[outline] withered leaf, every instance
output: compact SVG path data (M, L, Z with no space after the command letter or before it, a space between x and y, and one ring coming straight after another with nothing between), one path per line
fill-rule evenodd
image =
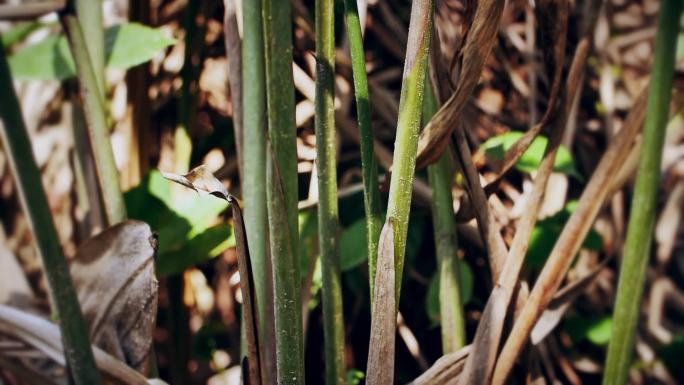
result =
M180 175L161 171L162 177L177 183L203 194L210 194L226 200L230 200L228 191L223 185L211 172L205 165L200 165L184 175Z
M88 322L91 342L142 373L146 373L148 369L148 359L152 343L152 333L155 323L157 308L157 281L154 274L154 257L156 250L156 239L148 225L143 222L129 220L113 226L83 243L79 248L71 266L71 272L85 319Z
M367 384L372 385L393 384L395 343L396 318L394 248L394 224L390 217L383 227L380 236L375 280L374 297L372 304L371 334L369 344L369 353L367 375Z
M59 327L55 324L39 316L0 304L0 332L12 339L28 344L58 364L64 366L65 361ZM93 352L96 364L106 379L119 383L130 385L145 385L149 384L164 385L164 381L148 379L116 358L97 347L93 345ZM12 350L1 351L1 356L12 357ZM22 354L20 350L14 353Z
M419 139L417 160L416 167L421 168L437 161L448 144L450 135L459 122L462 110L479 80L482 69L496 39L500 20L505 1L501 0L483 0L477 4L472 24L468 30L464 46L461 53L462 59L460 78L455 92L439 110L434 116L422 132Z

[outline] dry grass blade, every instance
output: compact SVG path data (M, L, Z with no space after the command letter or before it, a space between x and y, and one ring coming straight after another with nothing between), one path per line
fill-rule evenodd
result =
M157 310L157 281L154 274L154 256L156 252L156 239L147 223L129 220L113 226L94 237L87 240L80 246L70 268L74 283L85 319L88 324L92 343L105 350L145 375L149 369L149 358Z
M409 384L411 385L455 385L459 379L467 358L472 349L471 345L467 345L455 352L447 354L441 357L426 371Z
M566 0L561 1L544 0L537 2L535 9L536 17L541 31L542 47L550 48L543 53L548 71L552 76L552 80L548 103L541 121L532 127L515 143L511 146L505 154L496 178L490 185L496 186L501 179L516 163L529 147L542 128L549 123L557 106L565 55L569 7Z
M200 165L185 175L180 175L162 172L163 177L201 193L210 194L230 202L233 215L240 280L242 288L243 304L244 308L243 313L247 346L247 373L249 377L248 385L261 385L260 358L258 332L258 320L253 276L249 254L244 222L241 209L238 201L208 169L205 165Z
M51 359L61 365L65 365L59 328L49 321L35 315L0 304L0 332L18 339L34 347L46 355ZM98 369L112 381L129 385L148 385L148 379L138 372L97 347L93 346L93 352Z
M258 336L258 327L259 323L254 285L254 279L250 259L244 223L241 210L237 201L234 197L230 196L231 207L233 215L238 263L243 300L243 313L245 333L245 337L247 341L247 369L249 381L248 385L259 385L263 382L261 380L260 357L260 348Z
M610 189L610 181L629 153L632 143L644 120L646 99L645 91L635 103L626 120L626 125L615 138L602 158L583 193L576 209L566 224L548 259L503 348L492 378L493 384L503 384L508 376L518 355L524 346L534 325L551 300L569 267L573 257L578 251Z
M463 128L459 126L456 130L454 138L457 158L459 165L465 176L472 209L477 220L478 226L482 239L485 243L492 272L493 281L497 281L503 267L504 259L507 253L507 249L489 206L485 192L480 183L479 175L472 161L472 155L468 146Z
M592 270L592 271L568 284L564 288L560 289L539 319L532 330L530 335L532 344L536 345L540 343L547 335L551 333L560 322L566 311L577 297L582 294L597 277L600 272L608 263L613 258L607 258Z
M561 114L554 119L553 130L537 174L531 194L526 201L523 216L516 226L516 232L502 272L484 310L473 344L473 353L467 363L460 384L488 383L494 366L507 310L513 297L529 243L530 236L535 225L544 196L549 178L552 173L557 151L560 145L571 107L573 98L580 88L580 79L586 63L590 45L589 39L591 35L587 33L577 47L568 76L566 92L562 98ZM543 119L549 119L551 113Z
M495 41L505 0L484 0L477 4L472 24L469 29L463 49L461 53L462 57L460 80L455 92L430 121L421 134L418 144L417 168L422 168L437 161L449 142L449 138L453 130L459 123L462 110L479 80L481 71Z
M369 344L369 353L367 375L367 385L386 385L393 384L395 343L396 315L395 288L394 247L394 225L391 217L384 225L380 236L378 256L376 270L374 300L372 304L372 311L371 332Z

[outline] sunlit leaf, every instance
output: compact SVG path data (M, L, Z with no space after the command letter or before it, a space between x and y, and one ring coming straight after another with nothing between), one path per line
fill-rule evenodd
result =
M600 317L592 316L573 315L566 318L563 322L563 328L575 344L582 342L583 340L587 340L593 344L600 346L607 345L611 338L612 320L610 316L604 316Z
M518 170L528 173L535 171L539 168L548 140L542 136L537 136L515 165ZM519 139L524 135L522 132L513 131L491 138L480 146L485 151L487 155L497 160L503 160L506 151ZM554 171L564 173L581 180L582 178L575 165L573 157L565 147L561 146L558 150L554 165Z
M10 57L9 62L12 75L15 79L24 80L63 80L73 77L76 73L73 59L65 36L50 36L38 43L25 47ZM161 30L152 28L136 23L127 23L107 28L105 32L105 51L107 67L124 70L148 61L162 49L175 43L174 39L167 38Z

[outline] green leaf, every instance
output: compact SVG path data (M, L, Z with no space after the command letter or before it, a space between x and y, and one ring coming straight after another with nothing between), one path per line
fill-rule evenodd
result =
M365 378L365 374L361 371L356 369L351 369L347 371L346 376L346 383L349 385L356 385L360 384L363 379Z
M8 61L13 78L19 80L62 80L70 78L75 75L75 66L66 39L58 36L49 36L40 42L26 47L9 57Z
M20 80L63 80L75 76L75 68L72 56L69 49L67 39L63 36L50 36L41 42L25 47L9 58L10 69L14 78ZM136 23L127 23L107 28L105 32L105 53L108 67L124 70L145 62L149 60L162 49L175 43L175 40L165 37L161 30L152 28Z
M439 273L436 273L429 284L426 296L425 304L427 315L434 325L438 325L440 321L439 287ZM474 284L473 273L468 263L465 261L458 259L459 277L459 285L461 292L462 302L465 306L472 298Z
M3 47L6 49L19 42L24 40L29 35L35 31L48 25L49 24L38 21L31 21L18 24L13 27L9 30L2 33L1 39Z
M154 57L161 50L171 45L175 44L175 40L167 37L158 29L154 29L138 23L127 23L107 28L105 35L105 53L107 57L107 65L112 68L121 69L127 69L146 62Z
M235 240L234 235L230 226L226 224L220 224L210 228L182 244L182 246L179 250L158 255L156 266L158 276L166 276L182 272L188 267L205 262L210 259L217 256L227 248L235 246Z
M576 200L567 203L563 210L538 222L533 230L531 235L525 263L528 267L537 269L543 266L561 233L566 223L575 209L577 204ZM593 228L587 235L582 245L583 248L597 251L601 249L603 242L601 237Z
M514 166L519 170L528 173L535 171L539 168L548 140L542 136L537 136L529 147ZM522 132L513 131L491 138L481 145L481 148L485 150L486 155L497 160L503 160L506 151L519 139L523 136ZM573 157L565 147L560 146L554 164L554 171L564 173L577 179L582 180L583 178L576 168Z
M586 339L593 344L599 346L607 345L611 338L612 320L610 316L592 316L574 315L566 318L563 323L563 328L576 345Z
M365 219L363 218L358 220L344 230L339 238L340 250L340 268L342 272L348 271L360 265L368 260L366 241L367 232Z
M230 227L226 223L215 225L217 216L229 206L224 200L191 195L178 204L173 204L169 186L170 182L163 178L158 171L153 170L143 180L140 185L123 194L129 217L148 223L154 231L158 233L157 270L158 274L163 275L180 272L192 265L203 262L218 255L227 248L235 245L235 240Z

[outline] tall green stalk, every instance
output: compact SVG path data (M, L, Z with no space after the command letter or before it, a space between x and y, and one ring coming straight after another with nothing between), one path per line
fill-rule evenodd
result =
M401 286L406 242L412 193L412 185L416 161L416 155L419 131L420 127L425 79L432 28L432 20L433 4L431 0L413 0L408 40L401 92L397 127L387 213L387 221L394 223L394 246L396 274L397 305Z
M112 225L123 221L127 215L119 182L119 174L116 167L109 137L109 133L103 100L100 96L100 88L91 63L85 40L80 23L73 14L66 13L61 16L62 23L67 35L70 48L75 61L81 95L88 128L88 132L96 168L98 181L101 188L103 205L105 210L108 225Z
M448 149L441 156L437 163L431 165L427 167L429 183L432 188L432 199L431 203L435 242L438 266L440 317L442 344L442 350L444 354L457 351L464 346L466 341L465 326L465 318L459 281L459 270L457 252L456 228L454 219L452 191L453 173ZM437 110L437 101L428 84L423 103L423 121L427 123Z
M52 218L45 193L42 187L40 172L34 158L27 130L21 114L21 109L15 93L4 49L0 43L0 120L0 137L16 182L20 200L35 238L39 254L41 258L51 294L58 316L65 354L75 383L85 385L101 383L101 377L96 367L87 333L88 329L82 315L74 287Z
M660 168L667 120L670 101L675 60L675 50L683 4L681 0L664 0L661 4L655 47L655 56L647 105L642 146L628 227L613 319L612 337L609 345L603 385L621 385L627 382L634 346L636 325L640 312L640 305L650 252L654 225L657 194L660 180Z
M365 56L359 16L356 0L345 0L345 16L351 59L359 129L361 142L361 155L364 191L364 206L366 223L367 245L371 299L374 291L374 285L379 238L383 223L380 193L378 181L378 170L377 161L374 155L374 148L368 85L365 64Z
M298 185L295 118L294 111L294 85L292 71L292 30L291 7L289 1L275 0L262 0L264 32L268 127L271 152L267 154L267 190L269 229L274 283L274 306L276 338L277 383L282 384L301 384L304 380L303 332L298 263L296 257L298 253Z
M322 299L324 326L325 376L327 385L345 384L344 347L344 324L340 272L338 233L339 222L338 217L335 128L334 113L334 65L335 55L334 32L334 0L316 0L315 5L316 56L317 60L316 73L315 120L319 200L318 209L318 220L322 283Z
M266 169L267 165L266 142L266 98L263 29L261 14L262 9L260 1L245 1L243 5L242 75L243 89L243 157L244 166L242 191L245 207L245 222L252 267L255 279L254 283L259 325L260 352L262 356L262 377L265 383L271 383L270 373L275 373L275 353L273 315L273 287L271 267L265 240L268 233L268 222L266 200ZM262 344L270 344L269 348Z
M105 69L105 43L103 23L103 15L102 0L74 0L77 18L81 26L82 30L88 32L84 36L85 42L90 59L99 92L100 98L104 101L106 100Z

